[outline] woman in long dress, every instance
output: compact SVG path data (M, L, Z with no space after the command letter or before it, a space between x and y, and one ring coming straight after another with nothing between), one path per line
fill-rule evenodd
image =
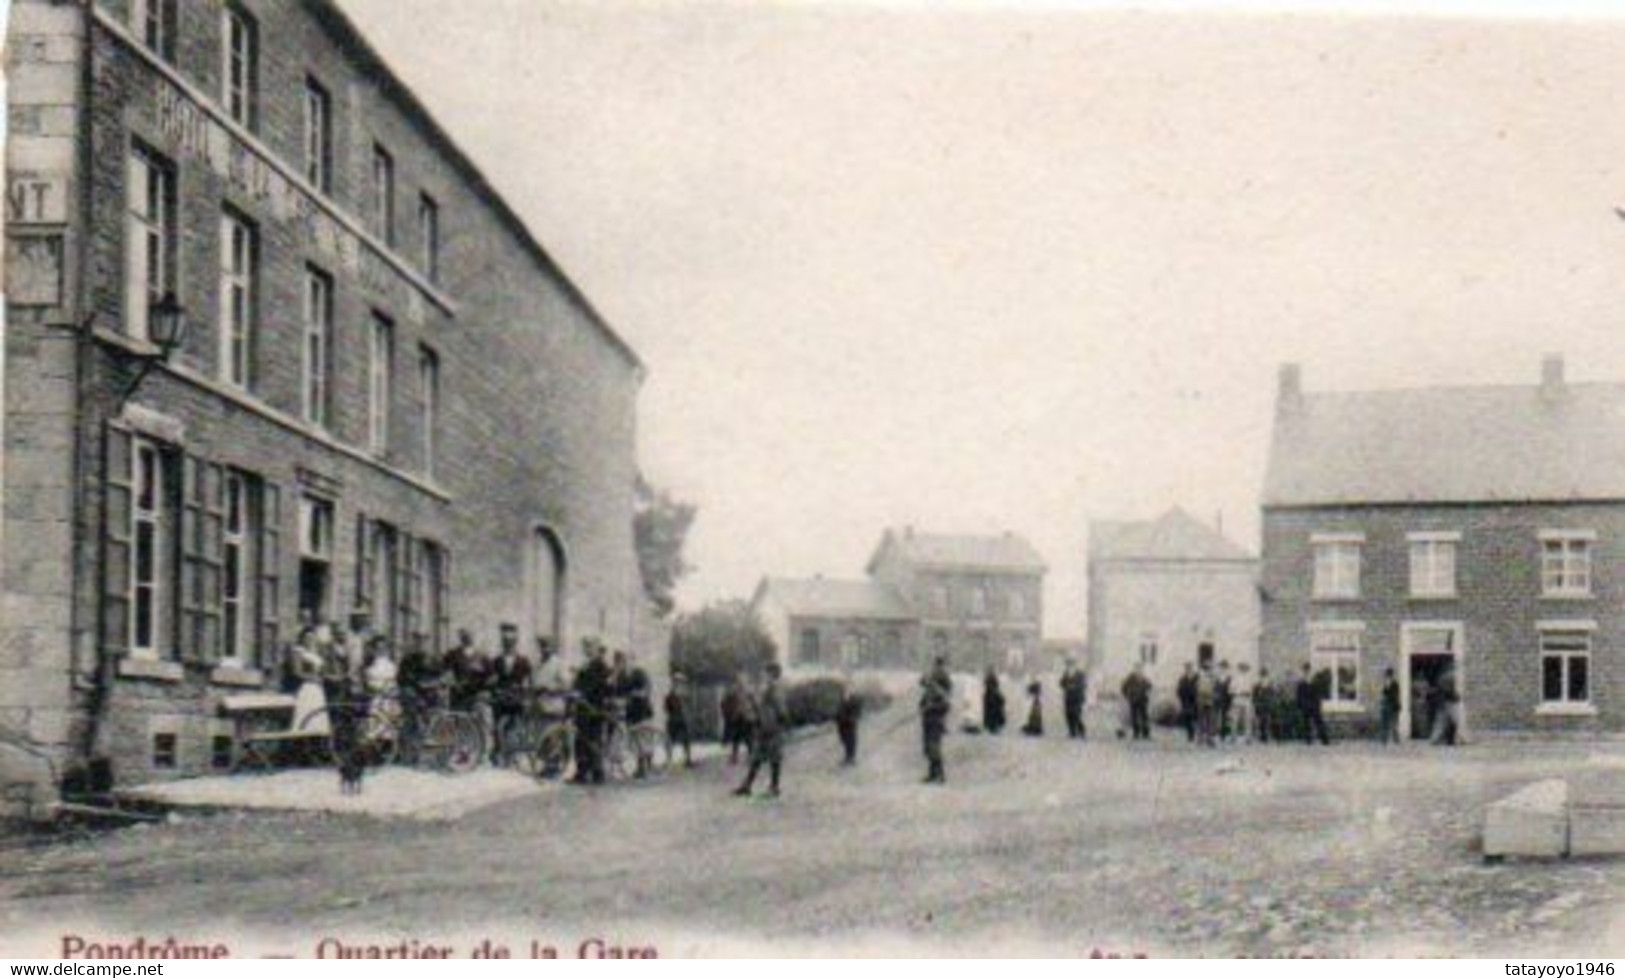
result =
M1037 737L1043 736L1042 699L1042 686L1040 682L1034 680L1028 687L1028 691L1031 701L1028 719L1022 732L1028 736Z
M1005 699L995 670L990 666L985 673L983 685L983 727L987 733L996 735L1002 731L1006 722L1006 712Z
M325 655L314 643L295 644L290 651L290 671L299 683L295 696L294 721L296 728L314 734L326 735L331 732L327 711L327 699L323 686Z

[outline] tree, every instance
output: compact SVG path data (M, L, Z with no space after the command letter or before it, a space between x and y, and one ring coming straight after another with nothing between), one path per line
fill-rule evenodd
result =
M683 557L683 546L697 513L696 507L650 485L640 474L637 478L634 523L634 538L641 578L645 591L660 618L668 617L675 608L674 588L692 568Z
M728 681L741 671L756 675L777 658L774 643L747 602L731 600L711 604L697 612L681 615L674 625L671 642L671 665L673 670L700 684L714 684Z

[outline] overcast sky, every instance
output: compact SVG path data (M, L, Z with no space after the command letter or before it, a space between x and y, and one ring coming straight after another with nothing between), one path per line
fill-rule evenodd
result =
M641 462L650 478L699 504L684 603L749 593L762 573L857 575L885 525L1027 534L1051 562L1047 633L1081 634L1087 520L1150 516L1177 502L1253 548L1277 364L1301 361L1310 390L1432 383L1533 382L1543 351L1565 351L1576 379L1625 379L1625 225L1612 210L1625 200L1625 21L1544 17L1402 19L1317 13L1132 11L982 3L954 8L502 0L341 0L651 368L641 402Z

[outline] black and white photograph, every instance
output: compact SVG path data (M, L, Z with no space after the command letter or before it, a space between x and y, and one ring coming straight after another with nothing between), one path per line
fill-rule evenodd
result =
M0 359L0 957L49 959L1202 958L1559 958L1594 976L1625 955L1625 112L1625 3L1532 0L768 0L4 0L4 307Z

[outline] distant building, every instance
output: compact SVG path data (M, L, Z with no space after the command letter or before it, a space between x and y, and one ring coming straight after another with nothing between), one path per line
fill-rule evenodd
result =
M979 671L992 664L1006 670L1021 669L1041 644L1044 562L1032 545L1018 535L960 536L917 533L912 528L886 531L867 566L867 580L847 580L766 578L758 589L753 605L790 667L919 668L927 659L944 654L956 671Z
M1394 669L1404 691L1406 734L1423 732L1423 690L1449 670L1461 694L1465 730L1474 735L1619 731L1625 719L1625 384L1567 384L1561 358L1550 357L1538 386L1483 386L1306 395L1297 366L1282 368L1263 510L1264 661L1275 670L1297 672L1306 661L1333 677L1327 711L1345 725L1368 726L1375 721L1384 669Z
M1260 621L1257 559L1217 531L1176 507L1153 521L1100 521L1091 523L1088 564L1088 608L1091 685L1099 694L1114 692L1136 664L1143 664L1159 699L1172 696L1176 679L1186 663L1221 662L1257 664Z

